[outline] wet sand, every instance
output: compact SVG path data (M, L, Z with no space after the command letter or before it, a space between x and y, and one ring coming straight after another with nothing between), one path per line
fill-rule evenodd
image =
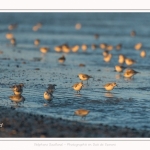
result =
M142 130L137 130L133 128L129 128L127 127L123 128L115 126L111 126L100 124L97 125L87 124L81 122L64 120L60 118L56 119L49 117L41 115L37 115L26 113L16 111L14 108L8 108L0 107L1 112L0 115L0 123L3 123L3 125L0 129L0 137L2 138L7 137L5 138L14 137L26 137L24 138L33 137L39 137L43 138L50 137L80 137L92 137L96 138L100 137L104 138L115 137L123 137L121 138L128 137L137 137L135 138L142 137L150 137L150 131Z

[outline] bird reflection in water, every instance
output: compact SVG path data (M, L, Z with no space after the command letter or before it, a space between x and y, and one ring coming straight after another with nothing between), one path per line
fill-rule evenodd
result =
M121 74L116 74L115 78L118 80L121 79Z
M78 97L81 97L83 95L79 93L75 93L74 95Z
M110 97L114 97L114 95L110 92L106 92L105 95L105 97L112 98Z

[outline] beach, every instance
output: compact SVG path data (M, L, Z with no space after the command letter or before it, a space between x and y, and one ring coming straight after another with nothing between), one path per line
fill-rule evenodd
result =
M0 38L0 61L1 65L0 70L0 126L0 137L95 137L150 137L150 102L149 97L150 85L150 67L149 63L150 53L149 35L150 31L149 25L150 21L149 13L0 13L0 29L1 33ZM24 85L19 96L24 100L17 99L18 107L13 100L17 97L12 87L19 85ZM88 110L89 112L84 121L80 116L73 116L74 112L80 109ZM52 97L49 101L44 97L44 93L47 92L50 84L55 86L55 90L51 93ZM129 69L133 71L133 76L128 78L123 75ZM125 69L117 73L115 69L116 64ZM83 76L80 80L79 74L89 76L87 81ZM79 84L83 86L79 91L74 88ZM119 62L119 55L124 57L123 63ZM113 86L113 88L104 88L108 86Z
M86 137L93 138L108 138L112 137L117 138L119 137L124 138L133 138L150 137L150 131L142 130L137 130L133 128L123 128L115 126L110 126L101 124L97 125L87 124L89 123L80 122L83 120L76 121L72 121L64 120L61 118L56 119L51 117L26 113L16 111L15 109L0 107L1 112L0 115L0 123L3 123L3 125L0 129L0 137L3 138L10 138L8 137L15 138L19 137L30 138L60 138L58 137L67 138L82 138Z

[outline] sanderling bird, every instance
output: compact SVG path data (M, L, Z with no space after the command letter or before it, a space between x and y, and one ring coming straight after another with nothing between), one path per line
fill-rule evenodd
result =
M62 50L62 46L61 45L59 46L55 46L54 49L56 52L61 52Z
M136 32L135 31L131 31L130 34L130 36L134 37L135 35L136 37Z
M40 40L39 39L35 39L37 40L34 40L34 45L37 46L40 44Z
M107 44L106 43L102 43L99 45L102 50L106 50Z
M122 48L122 44L118 44L117 46L116 44L116 50L120 50Z
M52 93L55 91L55 86L58 86L55 84L49 84L47 90L47 92Z
M91 47L91 49L95 50L97 47L97 45L96 44L92 44Z
M88 47L87 46L86 44L82 44L81 49L84 51L86 51Z
M10 24L8 27L9 30L15 30L13 29L17 28L18 25L16 24Z
M118 85L114 82L111 83L108 83L104 85L104 88L108 91L114 90L113 89L114 87Z
M15 46L16 44L16 40L17 39L13 38L11 40L10 38L10 43Z
M65 53L69 53L71 49L68 45L69 44L64 44L60 47L62 47L62 51Z
M118 58L118 62L121 64L123 64L125 61L125 56L121 54L120 54Z
M107 45L106 48L107 51L109 51L113 50L113 46L111 45Z
M115 71L120 72L122 72L126 67L118 65L115 66Z
M42 53L46 54L49 50L49 48L47 47L41 47L40 49L41 53Z
M59 63L64 63L66 59L64 55L62 55L58 60Z
M14 36L12 33L8 33L5 35L8 40L9 40L15 37Z
M129 78L130 78L136 74L140 72L138 72L132 69L127 69L126 71L125 69L124 76L124 77Z
M76 30L80 30L82 26L81 23L76 23L75 28Z
M108 53L108 55L104 56L103 59L105 62L110 62L111 58L112 58L112 54Z
M126 65L130 66L136 63L136 61L130 58L125 58L125 61Z
M17 103L15 104L21 103L19 102L24 102L25 100L25 98L21 95L11 95L13 96L9 96L9 99L12 101Z
M78 76L80 80L85 81L87 80L87 84L88 84L88 80L91 78L93 78L93 77L86 74L85 74L79 73L81 74L78 74L77 78Z
M103 56L105 57L110 53L108 51L104 50L103 52Z
M80 83L75 83L72 87L73 89L79 93L80 93L81 88L82 90L83 84L82 82L78 82Z
M140 53L140 55L143 59L146 55L146 51L142 50Z
M42 26L42 23L37 23L37 24L33 26L32 30L34 31L38 31Z
M79 109L75 111L74 114L74 115L81 116L83 118L84 118L88 115L90 111L85 109Z
M104 58L105 57L110 53L108 51L104 50L102 54L103 54Z
M74 52L74 53L78 51L80 47L78 46L80 45L75 45L71 47L72 52Z
M23 91L24 84L22 83L21 83L17 85L13 85L11 88L15 95L21 95Z
M44 95L44 99L48 101L50 101L54 98L53 97L52 93L51 93L47 91L45 91L43 97Z
M134 45L135 50L140 50L142 47L142 43L137 43L136 45L135 43L135 47Z

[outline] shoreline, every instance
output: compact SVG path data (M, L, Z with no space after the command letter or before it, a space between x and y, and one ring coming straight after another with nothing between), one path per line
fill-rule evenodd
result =
M33 138L37 137L44 138L49 137L58 138L63 137L63 138L67 137L72 138L83 138L87 137L92 138L108 138L112 137L117 138L121 137L124 138L130 138L134 137L138 138L145 137L150 137L150 131L148 130L141 130L133 129L126 127L125 128L121 127L105 125L101 124L95 125L73 121L64 120L60 118L55 118L57 119L50 117L41 115L37 115L20 112L10 108L0 107L0 124L3 123L3 125L0 129L0 138L7 138L11 137L11 138L15 137Z

